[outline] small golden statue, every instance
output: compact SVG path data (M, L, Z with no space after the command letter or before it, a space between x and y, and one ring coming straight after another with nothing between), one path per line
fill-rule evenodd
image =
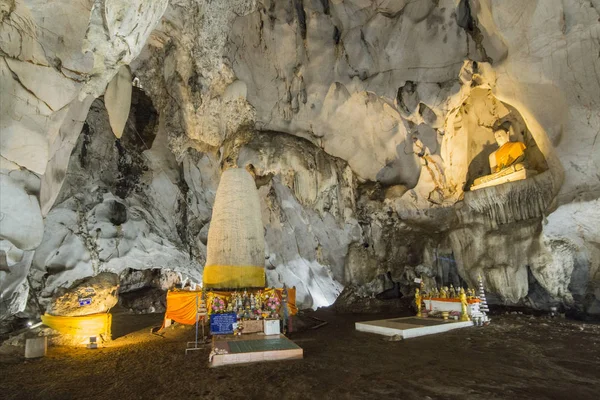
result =
M440 290L440 298L444 299L448 298L448 288L446 286L442 286Z
M263 306L263 295L262 291L259 290L256 295L255 298L256 303L256 307L258 310L262 310Z
M450 284L449 294L449 298L453 299L457 297L457 294L455 289L453 285L454 284Z
M471 288L468 288L467 291L467 295L468 299L472 299L475 298L475 290Z
M421 317L422 316L421 311L422 303L422 299L419 288L416 288L415 291L415 301L417 309L417 317Z
M461 304L461 316L460 320L463 321L470 321L470 319L468 315L468 306L467 297L464 289L462 287L460 290L460 295L459 293Z

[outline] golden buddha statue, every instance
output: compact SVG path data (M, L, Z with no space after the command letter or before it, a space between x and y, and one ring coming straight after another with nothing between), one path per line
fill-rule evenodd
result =
M492 174L476 178L470 189L475 190L508 182L527 178L527 171L523 162L525 158L525 144L521 142L512 142L509 140L510 134L506 129L500 128L494 132L494 136L499 148L489 156L489 163Z
M453 285L454 284L450 284L450 288L449 290L448 297L452 299L457 297L455 289Z
M444 299L448 298L448 288L446 286L442 286L440 290L440 298Z
M467 297L464 288L461 288L460 291L459 296L461 304L461 316L460 320L463 321L469 321L470 319L468 315L468 308L467 310L468 304Z
M422 299L419 288L416 288L415 291L415 301L417 309L417 313L416 315L417 317L421 317L422 315L421 311L422 303Z

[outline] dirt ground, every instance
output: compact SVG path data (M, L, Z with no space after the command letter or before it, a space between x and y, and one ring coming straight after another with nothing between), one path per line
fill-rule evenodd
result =
M149 327L157 325L162 315L121 316L113 320L117 338L105 347L95 350L50 347L46 358L26 361L20 357L0 354L0 397L4 399L264 399L374 399L600 399L600 326L567 320L517 315L494 316L492 325L483 328L473 327L435 335L394 342L377 335L354 331L354 322L399 315L339 315L330 310L321 310L311 315L329 322L322 328L289 334L291 338L304 349L304 360L208 368L209 348L185 356L186 341L193 339L193 327L173 326L161 337L151 334ZM128 326L142 329L124 336Z

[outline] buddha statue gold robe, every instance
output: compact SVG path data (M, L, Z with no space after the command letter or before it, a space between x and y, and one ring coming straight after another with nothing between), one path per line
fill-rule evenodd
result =
M497 144L498 142L499 148L489 156L489 162L492 174L480 177L474 180L474 184L470 188L474 190L485 187L492 186L516 180L526 179L527 175L527 171L523 162L525 158L525 144L521 142L509 142L509 132L503 129L499 129L494 134Z
M477 186L516 172L525 168L523 162L525 155L524 151L526 147L524 143L520 142L507 142L494 152L490 158L494 157L495 163L490 160L492 170L492 174L475 179L473 186Z
M495 152L496 163L497 167L497 171L492 172L497 172L521 161L524 159L524 151L526 147L524 143L520 142L507 142Z

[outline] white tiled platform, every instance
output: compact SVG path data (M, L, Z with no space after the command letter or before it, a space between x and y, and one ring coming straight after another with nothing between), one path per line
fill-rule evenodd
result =
M355 324L356 330L364 332L373 333L388 336L400 335L404 339L445 332L450 330L468 327L474 324L470 321L444 321L439 319L412 317L407 317L403 318L398 318L361 322Z
M214 354L209 366L213 367L236 364L282 360L303 359L303 349L283 335L269 335L251 334L253 335L231 336L214 341L214 349L228 352L225 354Z

